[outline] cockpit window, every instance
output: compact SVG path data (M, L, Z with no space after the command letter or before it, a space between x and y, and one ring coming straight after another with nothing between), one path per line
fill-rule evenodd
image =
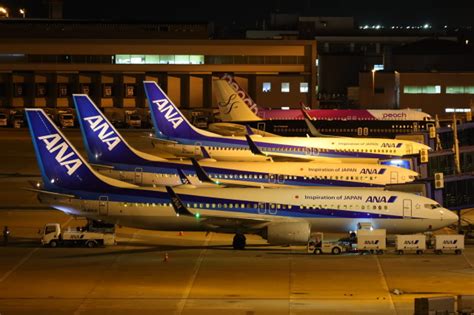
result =
M424 207L428 209L435 209L443 207L439 204L425 204Z

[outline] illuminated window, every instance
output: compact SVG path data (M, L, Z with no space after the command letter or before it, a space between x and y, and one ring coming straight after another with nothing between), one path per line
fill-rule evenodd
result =
M135 97L135 94L136 88L135 84L125 84L125 92L124 90L125 95L123 95L127 98L131 98Z
M375 71L384 70L384 65L382 64L374 64L373 66L373 70Z
M284 93L289 93L290 91L290 83L288 82L285 82L281 83L281 92Z
M115 55L115 63L118 64L204 64L204 55L143 55L127 55L122 54L118 55Z
M440 94L441 92L441 86L439 85L432 85L428 86L404 86L403 92L406 94Z
M110 84L103 84L102 89L102 97L106 98L111 97L113 96L113 92L112 85Z
M445 112L448 113L460 113L471 112L471 109L469 108L445 108Z
M309 89L309 86L307 82L300 82L300 93L308 93Z
M446 94L474 94L474 86L447 86L446 89Z
M263 82L262 87L262 91L265 92L271 92L271 83L269 82Z

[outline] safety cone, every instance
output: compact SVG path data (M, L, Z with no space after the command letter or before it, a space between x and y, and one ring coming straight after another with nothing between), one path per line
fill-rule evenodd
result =
M183 236L184 235L183 231L180 231L179 234L179 236Z
M168 262L169 258L168 253L166 252L164 257L163 262Z

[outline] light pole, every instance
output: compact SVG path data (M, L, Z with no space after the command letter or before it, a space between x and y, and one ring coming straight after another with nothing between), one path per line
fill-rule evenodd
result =
M8 10L4 7L0 7L0 18L2 17L7 18L9 17Z

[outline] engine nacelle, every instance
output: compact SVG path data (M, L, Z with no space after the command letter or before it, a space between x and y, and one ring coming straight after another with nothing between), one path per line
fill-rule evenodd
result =
M285 245L306 244L308 241L311 233L310 224L306 222L289 222L285 223L276 223L270 224L267 228L265 237L269 244L276 245Z

